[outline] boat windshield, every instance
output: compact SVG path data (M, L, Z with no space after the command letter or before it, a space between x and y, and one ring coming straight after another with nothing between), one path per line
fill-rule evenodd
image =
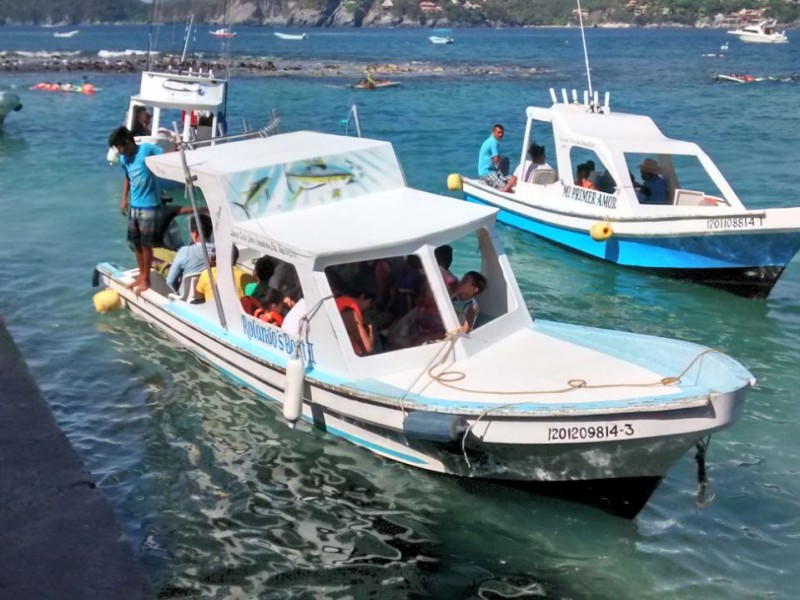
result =
M457 323L469 332L480 328L510 310L508 287L490 232L482 228L472 234L433 249L429 245L407 256L392 256L332 265L324 269L331 292L336 299L342 322L356 355L363 356L400 350L443 340L447 332Z

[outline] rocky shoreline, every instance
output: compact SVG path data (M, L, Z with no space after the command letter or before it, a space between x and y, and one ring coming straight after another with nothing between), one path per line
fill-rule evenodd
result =
M283 60L267 57L250 57L244 56L229 60L227 64L221 60L209 60L191 64L192 70L222 74L228 69L233 74L263 76L294 77L360 77L366 72L394 78L416 76L480 77L484 76L529 77L540 74L544 71L536 67L518 67L492 64L455 66L429 62L377 63L366 63L351 61L300 60ZM147 68L146 59L142 56L108 59L54 55L45 57L17 55L13 53L0 54L0 72L29 73L47 74L47 79L57 80L56 75L88 75L94 73L139 73ZM168 58L159 58L150 65L151 70L179 72L177 66Z

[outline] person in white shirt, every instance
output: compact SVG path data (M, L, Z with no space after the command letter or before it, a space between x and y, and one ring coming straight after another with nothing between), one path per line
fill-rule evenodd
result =
M545 150L543 146L534 143L530 145L528 153L530 160L526 160L518 165L514 171L508 182L502 191L507 192L513 192L516 184L521 179L524 181L529 181L534 171L541 169L545 169L552 170L552 167L546 163L545 154Z

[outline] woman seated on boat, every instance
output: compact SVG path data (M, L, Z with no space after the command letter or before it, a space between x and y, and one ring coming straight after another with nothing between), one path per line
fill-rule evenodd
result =
M370 309L375 299L375 293L365 289L356 296L346 295L341 295L335 298L336 304L339 310L355 353L359 356L371 354L375 351L375 346L377 339L375 328L366 319L364 313Z
M270 290L267 294L262 297L261 302L262 308L256 310L253 315L256 318L279 327L283 326L284 318L284 313L287 307L284 303L284 297L276 290Z
M253 274L256 280L245 285L245 296L255 296L257 299L266 294L270 290L269 281L276 269L276 260L269 256L265 255L257 259L254 265Z
M634 180L634 187L637 191L637 198L641 204L662 205L670 203L668 198L667 189L667 184L661 176L661 169L655 159L650 158L646 158L639 167L642 180L641 184Z
M239 256L238 248L234 245L232 251L232 268L235 287L239 298L244 297L244 288L252 279L252 275L242 270L237 264ZM195 303L207 302L213 299L214 289L209 278L208 269L204 269L201 274L196 285L195 290L194 299ZM217 280L217 268L214 263L217 261L212 260L212 265L211 273L216 283Z
M134 115L132 128L132 132L135 137L144 136L150 136L151 132L150 125L151 121L151 117L145 106L141 105L134 106Z
M212 234L212 225L211 218L205 214L199 214L200 225L199 229L195 217L190 218L190 234L193 243L179 249L171 265L166 278L167 284L176 291L178 290L182 279L185 275L202 272L206 266L202 240L205 240L205 249L209 256L216 254L214 244L210 242Z
M586 163L582 163L577 166L576 171L576 176L575 185L587 189L596 190L597 188L590 178L593 171L593 165Z

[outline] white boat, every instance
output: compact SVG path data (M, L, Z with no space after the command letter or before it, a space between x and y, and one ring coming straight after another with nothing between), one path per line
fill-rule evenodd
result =
M7 115L11 112L22 110L22 104L18 95L12 92L4 91L0 91L0 126L2 126Z
M62 32L56 32L52 35L57 38L69 38L73 37L79 33L79 30L70 30L72 31Z
M168 151L174 149L175 141L202 142L215 139L227 133L227 78L218 77L211 71L193 70L179 66L163 71L150 70L150 60L141 75L139 91L130 97L124 124L135 136L138 142L147 142L156 144ZM136 114L143 106L150 116L149 133L140 134L136 125ZM187 49L194 21L192 16L187 28L183 51L179 64L184 66ZM112 147L107 154L108 163L115 164L118 159L118 152Z
M751 374L731 357L692 343L531 319L494 225L497 210L409 188L391 144L380 141L301 131L147 157L147 165L158 178L193 184L189 198L203 197L213 220L217 270L213 300L197 305L169 289L157 272L151 275L151 288L138 295L127 287L139 273L110 263L98 264L94 277L108 287L94 296L100 313L122 304L238 383L255 390L262 399L280 404L286 421L308 423L391 460L427 470L464 477L585 490L589 501L593 490L619 493L618 513L635 516L672 465L706 438L737 421L744 408L745 391L755 382ZM407 316L387 328L371 352L357 327L364 294L369 295L376 262L395 265L409 255L417 256L428 282L423 297ZM266 255L293 274L303 296L297 328L290 331L252 316L237 294L231 267L236 245L239 268L250 272L255 259ZM480 271L487 279L474 328L465 334L435 258L435 248L449 244L455 249L455 269Z
M289 34L278 32L273 32L275 36L280 39L287 40L304 40L308 37L306 33L298 34Z
M788 39L784 31L779 32L775 29L777 24L776 20L765 20L756 24L752 24L743 26L738 29L726 32L729 34L736 36L743 42L752 43L769 43L773 44L780 43L787 43Z
M710 158L696 143L667 138L648 116L611 112L607 93L602 106L596 94L584 96L582 104L573 90L571 102L567 90L562 90L561 102L551 89L552 107L528 107L522 157L532 140L554 139L555 155L546 157L553 170L528 170L511 193L492 188L477 178L453 176L449 183L454 190L463 187L464 199L500 209L499 220L581 253L624 266L637 268L668 276L692 280L749 297L766 297L779 277L800 248L800 208L747 209ZM663 193L662 204L655 205L633 176L642 177L645 164L655 166ZM595 171L588 188L576 184L575 174L578 164L593 162Z
M219 38L228 39L237 37L238 34L226 27L223 27L209 32L210 35Z
M432 35L428 39L434 44L450 44L455 43L450 29L440 29L442 28L434 30Z

